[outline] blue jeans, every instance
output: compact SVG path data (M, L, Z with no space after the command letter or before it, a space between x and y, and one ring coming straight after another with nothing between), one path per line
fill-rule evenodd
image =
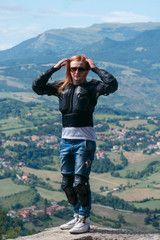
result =
M94 156L96 148L96 142L94 141L86 140L62 139L60 150L61 171L62 175L69 175L74 177L76 175L82 176L89 180L89 175L91 170L91 166L94 159ZM89 217L90 216L91 204L91 195L89 190L89 205L85 207L82 207L78 201L76 205L73 205L73 212L83 216ZM88 187L90 188L89 184L88 182Z

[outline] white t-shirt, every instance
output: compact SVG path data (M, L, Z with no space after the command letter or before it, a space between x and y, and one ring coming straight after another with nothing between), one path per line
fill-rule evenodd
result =
M95 131L93 127L66 127L62 128L62 138L67 139L78 139L87 140L96 141L96 136Z

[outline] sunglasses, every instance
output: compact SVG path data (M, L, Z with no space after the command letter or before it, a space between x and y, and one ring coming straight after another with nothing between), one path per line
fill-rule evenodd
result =
M86 71L86 69L82 67L77 68L79 67L71 67L70 70L72 72L76 72L78 69L78 72L82 72Z

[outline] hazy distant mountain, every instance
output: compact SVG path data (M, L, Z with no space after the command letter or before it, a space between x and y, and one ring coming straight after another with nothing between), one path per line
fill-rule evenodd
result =
M44 56L48 56L52 55L53 58L56 55L65 55L73 52L73 53L89 44L95 43L106 38L118 41L123 41L134 38L136 36L141 32L148 30L156 29L160 29L160 23L139 23L131 24L106 23L102 24L96 24L86 28L69 28L63 29L49 30L41 34L34 38L27 40L12 48L7 50L0 51L0 62L4 62L4 61L13 59L14 60L21 59L25 61L25 58L33 58L42 54Z
M82 53L95 60L97 66L102 67L106 69L116 76L119 82L119 91L109 98L107 104L123 110L147 112L148 113L160 112L160 97L159 93L160 89L159 79L160 57L159 53L160 49L160 23L111 24L96 24L87 28L69 28L65 29L49 30L10 49L4 51L0 51L0 92L32 92L31 83L36 76L45 69L49 68L48 64L57 62L64 57L69 57L75 54ZM62 72L58 71L55 79L62 79Z
M108 61L119 64L124 64L131 67L136 67L140 69L144 67L145 66L151 67L151 64L159 63L160 61L160 40L159 42L160 36L160 29L156 30L150 30L140 33L135 37L132 39L124 41L115 41L108 38L106 38L98 42L92 44L88 46L83 49L84 53L92 58L96 58L97 61L104 61L108 62Z

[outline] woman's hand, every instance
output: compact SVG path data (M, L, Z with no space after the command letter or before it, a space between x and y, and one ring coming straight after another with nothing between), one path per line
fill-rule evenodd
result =
M94 61L92 59L88 58L86 58L86 60L88 63L90 67L91 68L95 68L96 67Z
M70 60L69 58L65 58L61 60L55 65L54 64L54 68L61 68L61 67L66 65L66 62Z

